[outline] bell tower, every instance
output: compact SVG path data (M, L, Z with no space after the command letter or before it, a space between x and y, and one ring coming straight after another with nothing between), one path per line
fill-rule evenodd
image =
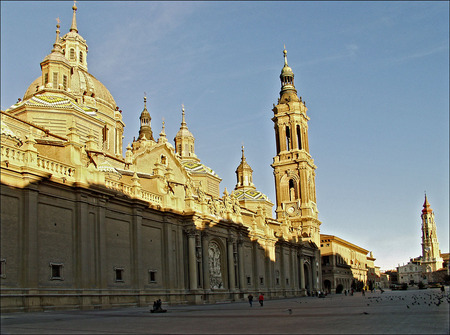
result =
M273 118L277 153L273 160L273 164L276 192L276 215L278 220L287 225L303 240L309 240L320 246L320 223L316 204L315 173L316 166L309 152L308 131L308 124L309 118L306 113L307 109L303 100L297 96L297 91L294 85L294 74L287 61L287 52L284 48L284 64L280 76L281 86L280 97L277 104L273 108L274 116Z
M437 236L436 226L434 218L434 214L427 199L427 197L425 194L425 199L421 216L422 222L422 264L424 272L433 272L442 268L443 266L443 260L440 255L439 244Z

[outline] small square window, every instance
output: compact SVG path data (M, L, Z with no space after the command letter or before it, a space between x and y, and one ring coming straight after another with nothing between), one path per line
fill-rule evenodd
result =
M152 283L156 283L156 275L157 271L155 270L149 270L149 282Z
M0 278L6 278L6 259L1 259L0 262Z
M50 263L49 265L51 269L51 275L50 279L53 280L64 280L63 275L63 264L61 263Z
M251 285L251 277L249 276L247 276L247 285Z
M116 268L115 266L114 270L115 278L115 282L122 282L125 280L123 279L124 269L122 268Z

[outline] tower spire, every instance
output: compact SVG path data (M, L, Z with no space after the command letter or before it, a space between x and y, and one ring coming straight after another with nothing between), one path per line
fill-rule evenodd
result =
M431 213L432 211L431 206L430 208L430 203L428 202L426 192L425 193L425 201L424 201L422 213Z
M181 125L182 127L186 127L187 129L187 125L185 119L185 111L184 104L182 104L182 121Z
M187 159L187 158L191 159L198 160L195 154L194 145L195 139L193 135L188 129L187 124L185 118L185 108L183 103L182 106L182 120L180 128L176 135L174 139L175 143L175 149L176 153L180 155L183 159Z
M281 89L280 96L282 96L284 92L289 91L294 91L296 94L296 90L294 84L294 74L292 70L289 66L287 60L287 51L285 47L284 48L283 52L284 58L284 65L281 72L280 77L281 85Z
M76 0L74 0L74 4L72 8L73 9L73 13L72 24L70 30L71 32L75 32L78 33L77 25L76 20L76 10L77 12Z
M147 109L146 103L147 101L146 95L145 93L144 100L144 108L140 116L140 126L139 135L138 139L142 139L145 136L146 139L154 141L153 135L151 127L151 118L150 114Z
M60 19L58 18L56 19L57 23L56 28L57 26L56 33L56 37L55 42L53 45L52 53L53 52L58 52L63 53L62 51L60 35Z

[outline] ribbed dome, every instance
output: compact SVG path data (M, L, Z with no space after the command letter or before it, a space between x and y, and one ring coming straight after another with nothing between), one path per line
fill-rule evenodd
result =
M96 100L100 99L109 104L111 109L115 109L116 103L114 99L108 89L98 80L92 75L87 72L76 69L74 69L74 73L71 77L71 93L78 97L85 95L91 96L93 95ZM24 95L23 100L29 99L32 96L37 92L37 87L42 86L42 78L41 76L34 80L28 88ZM65 60L64 56L60 55L64 58Z

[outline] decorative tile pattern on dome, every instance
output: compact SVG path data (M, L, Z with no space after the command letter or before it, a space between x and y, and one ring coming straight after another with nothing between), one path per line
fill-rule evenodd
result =
M233 193L235 197L239 200L262 200L269 201L267 196L264 194L256 190L244 190L246 191L239 190L235 190Z
M189 172L194 173L207 173L212 175L217 176L217 175L213 170L199 162L185 161L181 163Z
M9 108L7 111L17 108L23 105L40 107L61 108L72 108L81 112L88 113L96 111L90 108L83 107L68 98L59 96L45 95L35 95L29 99L22 102L17 103Z

